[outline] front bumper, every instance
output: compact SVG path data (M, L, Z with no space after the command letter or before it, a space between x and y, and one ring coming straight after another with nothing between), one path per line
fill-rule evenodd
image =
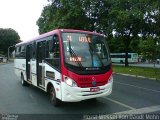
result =
M107 96L111 94L112 92L113 80L110 80L112 81L106 84L107 85L99 86L100 90L97 92L90 92L90 87L88 88L72 87L68 86L67 84L63 82L61 83L62 85L62 101L71 102L76 102L88 99L100 97Z

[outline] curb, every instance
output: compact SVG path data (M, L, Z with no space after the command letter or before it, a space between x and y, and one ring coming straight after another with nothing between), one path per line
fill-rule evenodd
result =
M155 78L151 78L142 76L133 75L121 73L117 73L113 72L113 74L116 74L126 76L139 78L147 79L156 80L160 80L160 79Z
M13 62L0 62L0 65L4 65L12 63Z
M7 63L0 63L0 65L5 65Z

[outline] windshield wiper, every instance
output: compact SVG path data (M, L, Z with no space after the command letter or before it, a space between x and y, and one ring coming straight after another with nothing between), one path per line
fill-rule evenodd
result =
M69 51L71 55L71 57L75 57L76 59L75 63L76 62L80 67L83 67L82 64L78 59L78 57L71 47L70 40L69 41Z

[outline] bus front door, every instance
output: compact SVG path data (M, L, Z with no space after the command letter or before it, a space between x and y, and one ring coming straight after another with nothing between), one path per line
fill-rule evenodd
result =
M30 62L31 58L31 53L32 49L31 51L32 47L31 45L27 45L26 48L26 52L27 50L26 55L26 73L27 77L26 75L28 81L30 80L30 76L31 74L30 71L31 73L30 68L31 60Z
M43 87L44 87L45 84L44 79L44 74L45 68L44 64L45 54L45 41L40 41L42 42L38 42L37 45L37 85Z

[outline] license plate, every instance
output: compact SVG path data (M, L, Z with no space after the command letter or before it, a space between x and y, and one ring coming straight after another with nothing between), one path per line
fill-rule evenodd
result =
M90 88L90 92L96 92L100 91L100 88L98 87L93 87L95 88Z

